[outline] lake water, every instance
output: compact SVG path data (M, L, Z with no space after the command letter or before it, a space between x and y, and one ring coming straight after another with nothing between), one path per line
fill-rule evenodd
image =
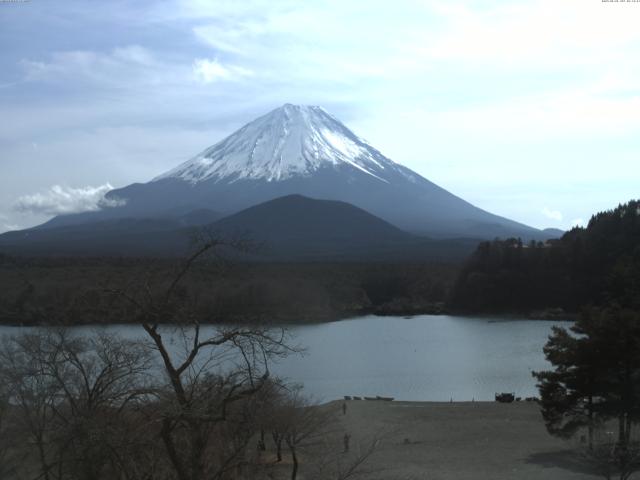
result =
M537 392L531 371L548 369L542 350L553 325L570 326L567 322L491 319L485 318L424 315L409 318L371 316L320 324L288 327L295 343L306 348L306 353L285 358L272 367L272 371L279 376L304 385L306 393L320 402L340 398L344 395L389 396L402 400L447 401L493 400L495 392L515 392L518 397L536 396ZM114 325L106 328L128 338L144 337L144 333L139 326ZM11 334L25 329L16 327L0 327L0 334ZM75 327L78 332L91 331L95 327ZM179 342L175 341L175 349L179 348Z

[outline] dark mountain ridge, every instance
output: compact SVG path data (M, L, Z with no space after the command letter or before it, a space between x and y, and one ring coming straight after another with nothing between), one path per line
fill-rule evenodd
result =
M0 235L0 251L8 254L64 256L135 256L160 257L183 256L188 252L195 237L201 232L220 238L232 239L243 238L261 246L243 257L248 260L268 261L365 261L460 260L471 252L478 241L469 239L438 241L410 234L363 210L344 202L312 199L299 195L291 195L269 201L203 226L184 226L189 220L205 218L213 213L209 211L187 213L176 220L127 218L102 220L95 222L34 229Z

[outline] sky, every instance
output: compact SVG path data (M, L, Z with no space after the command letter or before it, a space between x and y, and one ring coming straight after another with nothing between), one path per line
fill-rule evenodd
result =
M320 105L387 156L481 208L536 227L568 228L586 223L592 214L640 196L640 2L610 2L599 0L393 0L230 0L94 1L0 0L0 231L31 227L59 214L97 209L106 191L136 182L145 182L197 154L260 115L286 103Z

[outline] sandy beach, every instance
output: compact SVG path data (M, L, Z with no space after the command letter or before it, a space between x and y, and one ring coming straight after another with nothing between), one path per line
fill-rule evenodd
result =
M382 470L372 478L415 480L542 479L548 480L598 478L587 474L576 457L577 442L567 442L550 436L545 429L537 403L523 402L504 404L493 402L471 402L449 403L349 401L347 405L347 414L341 417L340 422L356 441L378 431L392 432L388 438L382 441L379 450L371 459L371 466Z
M601 478L591 474L581 462L577 453L579 446L578 441L564 441L551 436L546 432L537 403L524 402L504 404L494 402L458 402L450 403L414 402L348 401L346 415L342 415L342 401L324 406L336 410L337 426L332 441L341 446L345 432L351 435L350 448L352 455L375 434L382 434L383 440L365 466L370 473L357 478L396 480L505 480L509 479L534 480L563 480ZM304 478L304 465L299 476Z

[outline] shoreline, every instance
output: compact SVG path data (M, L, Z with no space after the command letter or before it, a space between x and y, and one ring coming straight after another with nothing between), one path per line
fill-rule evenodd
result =
M201 326L255 325L275 328L280 327L295 327L309 325L315 325L338 322L347 321L369 316L381 318L396 318L411 319L415 317L428 316L440 317L445 316L451 316L485 320L491 323L521 321L543 321L566 322L575 322L579 314L574 313L566 313L561 316L547 317L533 316L521 313L501 313L497 314L481 313L475 314L459 312L445 311L434 313L381 313L373 311L364 311L359 313L333 317L304 318L298 321L288 319L277 319L269 321L250 321L200 322ZM26 328L49 327L56 328L65 327L69 328L82 327L132 326L140 324L136 322L119 322L99 323L91 322L70 324L20 323L0 320L0 327ZM166 326L175 326L171 323L165 323Z

